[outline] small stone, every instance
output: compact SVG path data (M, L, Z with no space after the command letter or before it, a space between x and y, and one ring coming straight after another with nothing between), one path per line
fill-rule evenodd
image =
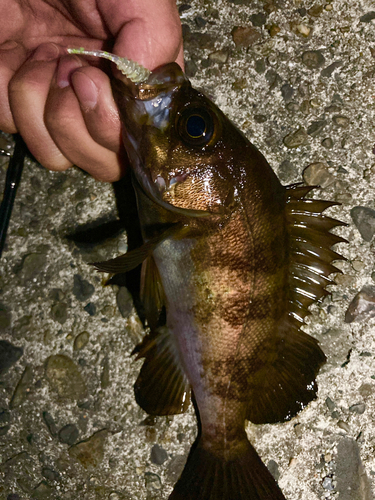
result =
M52 437L56 437L58 433L58 431L54 420L52 416L51 416L49 412L45 411L44 413L43 411L43 418Z
M305 66L310 69L316 69L324 65L325 61L325 59L323 55L320 51L316 50L311 50L313 51L305 51L302 55L302 61Z
M340 419L337 423L337 426L343 430L348 433L350 432L350 426L345 422L341 420Z
M295 30L299 33L305 37L307 37L309 36L311 32L311 28L305 24L304 23L300 23L295 26Z
M106 389L110 384L110 370L108 357L106 357L102 360L101 364L101 368L102 368L100 380L101 382L101 387L102 389Z
M10 412L6 409L1 409L0 407L0 425L8 423L10 420Z
M285 137L284 137L283 141L286 147L291 148L289 149L300 147L298 146L306 145L308 142L308 137L306 132L304 128L299 128L299 129L289 134Z
M46 364L46 376L53 390L57 391L59 398L71 400L78 400L86 396L86 386L80 373L75 363L66 355L53 355L48 358Z
M280 476L279 468L277 462L271 459L267 464L267 467L269 471L275 480L278 481L278 480Z
M168 458L168 453L162 447L157 444L155 444L152 448L150 458L151 462L157 465L160 465L164 463Z
M12 317L11 313L6 306L2 303L0 303L0 330L3 330L7 328L11 325L11 317ZM0 362L0 371L1 369L1 360Z
M350 304L346 312L345 317L345 322L347 323L367 321L369 319L375 316L375 285L365 285L357 295L353 299Z
M321 75L324 77L330 77L336 69L337 69L343 65L343 62L340 60L332 63L321 71Z
M364 413L366 409L366 407L365 403L358 403L349 407L349 410L350 412L360 414L360 415Z
M133 301L132 297L130 293L126 287L119 287L119 289L116 296L116 302L119 310L123 318L127 318L131 313L133 310Z
M10 425L4 425L6 426L1 426L0 429L0 436L2 436L6 435L10 428Z
M271 90L275 88L280 84L282 80L281 78L275 70L271 68L272 69L268 70L265 76L265 77L269 84Z
M19 274L22 283L24 286L28 282L37 278L41 274L42 274L47 264L46 255L45 253L30 253L24 257L21 268Z
M350 213L354 223L360 233L364 241L370 242L375 234L375 210L368 207L356 206L351 209Z
M248 26L246 27L235 27L231 32L233 40L237 48L247 48L253 45L261 39L261 33L257 29L253 27Z
M96 305L94 303L90 302L84 307L84 309L90 316L94 316L96 313Z
M160 490L162 486L161 484L161 480L159 476L155 474L150 472L146 472L144 475L145 477L146 489L149 491L156 491Z
M322 146L326 148L327 149L331 149L333 146L333 140L329 137L326 138L321 142Z
M271 37L275 37L276 36L280 33L281 29L277 24L272 24L268 30Z
M265 13L261 12L260 13L254 14L253 13L250 17L250 20L255 27L260 27L264 25L265 24L267 20L267 16Z
M371 11L361 16L360 19L361 22L368 23L375 19L375 11Z
M254 121L257 123L265 123L267 120L267 116L260 114L256 114L258 115L254 115Z
M333 491L335 489L333 485L332 478L333 477L327 476L323 479L323 480L322 484L323 488L329 491Z
M223 49L210 53L209 56L208 56L211 61L215 63L222 64L226 63L229 57L229 51L225 49Z
M72 445L77 441L79 433L78 428L73 424L68 424L65 426L59 431L58 436L60 442L65 444Z
M102 462L104 455L104 445L109 432L105 429L104 429L94 434L88 439L84 441L78 443L72 446L69 450L69 455L73 458L79 461L86 469L91 466L92 467L96 467Z
M320 134L320 133L324 128L327 124L327 121L325 120L318 120L320 121L315 121L310 124L307 130L307 134L313 137L314 137Z
M179 9L179 14L181 14L186 11L192 8L192 6L188 4L183 4L179 6L178 11Z
M186 462L186 458L188 458L184 455L177 455L172 458L172 459L168 465L167 470L167 475L168 479L171 483L175 483L177 481L181 474Z
M61 478L60 477L59 473L52 469L47 467L43 467L42 470L42 475L48 480L53 481L57 481Z
M191 59L185 62L185 71L186 75L190 78L195 76L198 70L196 63L192 60Z
M333 122L339 127L342 128L346 128L348 127L350 122L349 118L346 117L341 115L336 115L332 117Z
M83 302L89 299L93 294L95 290L95 287L86 280L83 279L80 275L76 274L74 276L73 293L77 299L78 300L82 302Z
M60 323L60 324L64 324L67 320L68 316L67 309L68 311L68 306L67 304L63 302L59 302L59 303L53 305L51 309L51 315L52 319Z
M82 332L75 338L73 347L74 351L77 351L82 349L86 346L89 341L90 336L89 333L90 332L85 331L83 332Z
M265 72L266 68L266 63L265 59L259 59L255 61L255 70L258 74L262 74Z
M195 23L198 28L203 28L207 23L207 21L203 18L200 16L196 16L194 20Z
M52 487L48 485L49 484L45 481L41 481L38 486L34 489L31 495L31 499L34 500L52 500L56 498L55 493Z
M292 98L294 93L294 89L287 83L285 83L281 88L281 93L284 100L286 102L290 101Z
M336 405L332 399L328 397L327 397L325 401L325 403L329 410L332 411L335 409Z
M320 15L323 11L323 5L316 4L308 10L308 14L313 17L319 17Z
M361 261L359 260L355 260L351 263L354 270L360 272L365 266L365 264Z
M285 160L279 165L277 173L281 181L288 181L296 176L298 172L296 167L292 162L288 160Z
M0 375L5 373L18 361L23 354L23 348L15 346L9 342L5 340L0 340Z
M304 169L303 174L303 178L305 182L309 185L316 185L324 188L330 185L334 182L335 178L332 174L329 173L327 165L321 162L317 162L309 165Z
M363 465L361 459L359 446L355 440L344 438L339 441L337 448L335 477L336 481L336 491L340 500L369 500L373 498L371 491L370 483Z
M32 384L33 376L33 372L31 366L26 366L24 371L16 387L11 400L9 407L12 409L16 407L21 405L26 399L29 391L30 385Z

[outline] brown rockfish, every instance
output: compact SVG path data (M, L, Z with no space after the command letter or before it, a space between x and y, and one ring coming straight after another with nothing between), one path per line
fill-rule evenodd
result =
M198 436L191 449L185 468L170 497L174 500L283 500L284 495L248 440L245 430L246 419L258 424L279 422L291 418L317 395L316 374L326 359L316 340L301 330L308 306L325 295L330 273L338 271L330 262L341 257L329 247L344 240L328 231L341 223L321 213L334 203L304 198L312 188L300 185L282 186L264 157L214 104L200 92L194 89L178 65L170 64L156 70L142 83L132 83L126 76L113 79L113 91L125 130L124 143L131 164L144 243L141 248L97 266L100 270L115 273L127 271L142 262L142 295L151 332L135 350L145 360L135 386L136 401L151 415L169 415L184 412L193 398L198 421Z

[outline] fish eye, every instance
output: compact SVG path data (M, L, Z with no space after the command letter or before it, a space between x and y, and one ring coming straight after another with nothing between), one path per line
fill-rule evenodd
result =
M179 133L184 142L193 146L203 146L209 144L214 132L214 121L210 112L206 109L192 108L188 108L182 112L182 113L179 117L178 127Z

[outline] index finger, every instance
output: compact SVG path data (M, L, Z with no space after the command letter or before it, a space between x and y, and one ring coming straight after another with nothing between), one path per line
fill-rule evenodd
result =
M175 61L183 68L183 57L181 24L175 0L137 0L129 0L125 2L102 0L101 9L107 25L117 38L113 50L116 54L126 57L139 63L152 70L161 65Z

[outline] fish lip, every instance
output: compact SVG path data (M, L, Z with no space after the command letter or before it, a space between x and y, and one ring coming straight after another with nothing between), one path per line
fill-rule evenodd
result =
M159 174L153 177L153 182L156 187L161 195L162 195L166 192L170 191L178 185L186 180L189 174L186 172L182 173L179 173L168 179Z

